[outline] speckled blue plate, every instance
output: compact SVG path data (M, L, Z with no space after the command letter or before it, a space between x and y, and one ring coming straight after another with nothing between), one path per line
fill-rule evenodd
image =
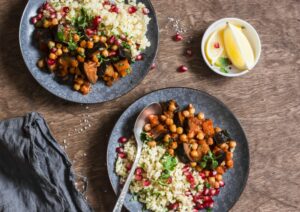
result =
M149 15L151 20L148 26L147 37L151 43L151 47L147 48L144 53L144 60L133 64L133 74L121 79L111 87L107 87L103 82L99 81L93 86L92 91L86 96L72 90L71 86L59 84L54 78L54 76L39 69L36 65L37 60L41 57L40 53L37 48L33 44L34 40L32 38L34 27L30 22L30 17L35 16L38 8L45 0L30 0L26 6L21 20L19 32L19 38L22 55L29 70L35 79L46 89L53 94L59 97L69 101L81 103L99 103L115 99L125 94L138 85L148 72L155 58L158 46L159 35L158 30L158 25L154 9L150 0L138 0L138 2L143 2L150 11Z
M188 88L165 88L167 89L158 90L148 94L139 99L126 109L113 128L109 141L107 152L107 165L109 177L114 191L118 194L120 192L119 179L114 171L116 158L116 154L115 150L118 145L118 138L122 136L130 137L132 135L135 119L142 109L149 104L155 102L162 102L172 99L176 100L181 107L186 106L191 102L195 107L197 112L201 111L205 113L205 116L210 118L214 121L215 125L219 126L223 129L227 129L231 135L237 142L237 146L234 155L234 168L228 171L224 176L225 187L221 189L220 193L216 198L215 196L214 212L221 212L228 211L235 203L239 198L246 184L249 170L249 153L247 140L244 132L240 124L237 119L229 109L220 101L214 97L204 92ZM128 192L125 202L125 207L131 212L142 211L143 205L136 201L130 201L132 196Z

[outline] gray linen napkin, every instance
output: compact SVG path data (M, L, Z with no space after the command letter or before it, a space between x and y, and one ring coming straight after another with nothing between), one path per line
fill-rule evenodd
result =
M81 193L76 190L74 183L75 177L71 169L71 163L62 149L52 136L48 127L44 119L38 113L32 112L23 117L7 120L0 122L0 212L33 212L37 211L48 212L62 212L66 211L75 212L79 211L88 212L92 210L87 203Z

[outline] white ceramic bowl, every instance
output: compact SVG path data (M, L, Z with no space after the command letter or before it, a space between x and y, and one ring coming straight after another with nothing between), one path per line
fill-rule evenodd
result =
M254 68L258 61L260 57L261 51L261 44L260 39L257 32L252 25L245 21L237 18L223 18L213 23L208 27L203 36L201 44L201 49L202 55L204 60L211 70L215 71L214 72L223 76L230 77L236 77L241 76L249 72L251 70L247 70L241 71L237 69L233 66L228 71L228 73L224 73L220 71L220 68L215 66L211 65L206 57L205 50L205 45L210 35L215 31L225 26L227 22L244 27L243 31L250 43L254 52L255 59L255 63L252 69Z

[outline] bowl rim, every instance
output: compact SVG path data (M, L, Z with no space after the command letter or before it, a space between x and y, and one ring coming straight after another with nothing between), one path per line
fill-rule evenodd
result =
M222 18L217 20L210 24L208 28L205 31L202 37L201 46L201 53L204 60L207 66L214 72L222 76L229 77L238 77L244 75L254 68L257 64L260 58L261 54L261 41L257 31L256 30L250 23L242 19L234 17L225 17L227 18ZM251 69L242 71L238 73L224 73L220 71L216 68L213 68L211 64L209 63L205 53L205 45L207 40L209 36L212 32L212 28L213 28L227 21L236 21L248 26L253 33L253 35L258 45L258 53L255 59L255 61L254 65Z

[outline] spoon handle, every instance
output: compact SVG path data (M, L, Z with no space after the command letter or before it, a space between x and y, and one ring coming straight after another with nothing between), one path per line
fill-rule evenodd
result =
M122 208L125 198L127 193L133 176L136 168L138 164L139 159L141 155L141 147L138 147L137 150L137 152L135 160L132 166L131 170L129 174L122 190L117 201L113 210L113 212L120 212Z

